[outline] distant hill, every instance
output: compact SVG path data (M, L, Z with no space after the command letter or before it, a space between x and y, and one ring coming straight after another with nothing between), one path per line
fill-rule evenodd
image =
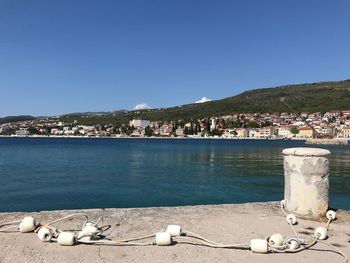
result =
M21 115L17 116L8 116L1 118L0 119L0 124L8 123L11 122L15 122L26 121L35 119L35 117L28 115Z
M113 123L117 124L126 123L131 119L136 118L142 118L152 120L168 121L181 119L186 120L215 116L229 115L235 113L257 113L290 112L287 106L281 102L280 98L284 97L287 103L298 112L324 112L334 110L350 109L350 80L342 81L301 84L297 85L289 85L272 88L256 89L244 92L238 95L219 100L198 104L191 104L168 108L154 109L134 111L122 111L112 114L79 118L79 116L62 116L61 120L66 121L77 119L80 123L89 124L99 123L102 124Z
M188 120L216 116L228 115L236 113L262 113L285 112L290 112L287 106L281 102L280 98L284 97L287 103L298 112L324 112L334 110L350 109L350 80L344 80L344 81L326 82L301 84L297 85L289 85L272 88L256 89L247 91L238 95L219 100L212 101L200 104L191 104L168 108L152 109L129 111L123 110L111 112L91 112L67 114L59 117L60 120L66 122L72 122L76 120L81 124L115 124L120 125L134 118L139 118L148 119L152 121L161 121ZM15 122L36 119L32 116L9 116L0 119L0 124L8 122Z

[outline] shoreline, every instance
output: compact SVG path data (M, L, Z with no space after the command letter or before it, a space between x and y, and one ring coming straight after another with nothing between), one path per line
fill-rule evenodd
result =
M182 140L180 139L189 140L243 140L257 140L262 141L260 140L267 141L305 141L308 139L304 138L279 139L257 138L251 138L247 137L243 138L235 138L213 137L138 137L128 136L124 137L104 136L96 136L92 137L84 136L54 136L56 135L51 136L37 135L22 136L0 135L0 138L56 138L75 139L73 138L82 139L169 139ZM347 138L338 138L341 139L349 139Z
M146 235L157 232L171 224L179 224L184 231L192 231L212 240L227 244L231 242L246 243L255 238L265 239L274 233L280 233L285 236L291 236L293 233L286 222L285 217L279 206L279 202L262 202L258 203L168 207L90 209L86 210L65 210L47 211L26 213L20 212L0 213L0 222L6 222L20 219L28 215L33 216L39 222L46 223L73 213L86 213L90 220L96 221L100 216L104 216L104 224L112 226L107 235L112 239L120 239ZM317 243L313 248L298 253L258 254L245 250L213 248L175 243L169 246L122 247L90 245L79 245L62 247L56 243L45 243L39 240L35 233L0 233L0 261L4 263L11 262L105 262L197 262L247 262L278 263L282 261L287 263L298 262L343 262L340 256L329 251L329 247ZM350 211L337 210L337 220L331 223L327 243L334 244L347 255L350 255L349 231L350 227ZM326 223L325 219L321 221L314 221L299 219L296 229L304 235L311 235L315 228ZM77 218L57 224L58 229L69 230L80 229L85 218Z

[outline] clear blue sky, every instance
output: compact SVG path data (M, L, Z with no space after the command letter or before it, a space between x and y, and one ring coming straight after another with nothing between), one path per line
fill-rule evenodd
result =
M234 95L249 89L276 86L284 84L350 79L350 0L323 1L287 0L255 1L153 0L144 1L138 0L102 0L0 0L0 116L23 114L50 115L82 111L110 111L120 109L133 109L136 104L146 103L152 107L165 107L191 103L205 96L211 99L218 99Z

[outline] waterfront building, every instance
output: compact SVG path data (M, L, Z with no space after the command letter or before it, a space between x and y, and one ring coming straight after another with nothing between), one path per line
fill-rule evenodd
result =
M66 135L73 135L76 133L72 130L63 130L63 133Z
M259 138L270 138L274 135L275 127L273 126L269 126L261 128L259 130Z
M344 128L343 126L342 133L343 137L348 138L350 138L350 126L345 126Z
M253 129L249 129L248 132L248 137L251 138L259 138L259 130L257 129L251 128Z
M15 131L16 136L28 136L30 135L30 131L26 128L20 128L20 129Z
M299 129L299 136L297 137L304 138L311 138L313 137L313 133L314 133L312 129L308 127L303 127Z
M222 137L227 138L234 138L236 134L235 130L233 129L225 129L222 135Z
M96 130L94 126L79 126L79 133L83 135L86 135L90 133L91 135L91 133L95 133L95 129Z
M334 133L334 128L330 126L326 125L321 125L319 131L319 133L325 136L333 137Z
M248 129L242 128L237 128L239 129L236 129L238 139L239 138L247 138L248 136Z
M60 135L64 134L64 131L56 128L52 128L54 129L51 129L51 134L54 135Z
M173 129L172 125L164 125L160 127L159 130L159 135L162 136L167 137L171 135L172 133L172 129Z
M178 130L177 128L175 132L178 137L184 137L185 136L184 131L184 129L182 128L178 128Z
M130 136L133 137L141 137L141 132L138 130L134 130Z
M293 135L291 131L291 126L280 126L277 131L279 137L282 138L289 138L293 137Z

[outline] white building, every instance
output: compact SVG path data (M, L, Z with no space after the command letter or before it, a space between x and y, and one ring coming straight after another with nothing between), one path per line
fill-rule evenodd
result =
M178 137L184 137L185 136L184 131L184 129L182 128L178 128L178 130L177 128L175 132Z
M259 130L257 129L249 129L248 132L248 137L251 138L259 138Z
M280 126L278 129L278 136L281 138L288 138L293 137L293 135L291 131L291 128L288 126Z
M64 134L64 131L59 129L54 128L52 129L51 130L51 134L56 135L60 135Z
M143 129L150 125L150 121L148 120L132 119L134 120L129 121L129 126L136 128L143 128Z
M216 126L214 117L212 120L211 118L211 122L210 129L211 131L215 130Z
M17 137L18 136L28 136L30 135L30 131L28 129L24 128L20 128L20 129L15 131Z

